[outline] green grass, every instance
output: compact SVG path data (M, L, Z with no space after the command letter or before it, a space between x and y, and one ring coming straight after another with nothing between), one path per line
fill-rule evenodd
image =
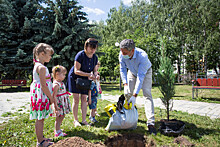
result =
M7 117L12 115L12 113L10 112L6 112L2 114L1 117Z
M176 85L175 88L175 94L173 98L174 99L179 100L183 100L198 101L205 102L220 103L220 90L210 90L208 89L198 90L198 98L194 97L196 98L192 99L192 86L190 85ZM121 91L119 91L120 85L118 84L102 84L102 90L103 90L105 94L116 95L124 94L123 93L123 85ZM152 89L152 96L153 98L157 98L162 97L162 93L159 90L158 86L153 86ZM142 89L139 93L139 96L143 96ZM196 96L196 94L194 91L194 96Z
M89 128L85 126L80 127L76 128L73 125L73 114L71 113L66 116L61 127L68 135L68 137L77 136L81 137L86 140L92 142L104 142L110 136L118 134L130 133L134 133L143 134L147 136L147 141L154 140L158 147L164 145L171 146L179 146L173 143L174 137L170 137L163 135L158 132L157 136L150 135L147 131L146 118L143 107L138 108L139 118L137 129L133 130L125 130L108 132L104 130L108 123L109 118L103 108L110 102L102 100L98 100L98 112L101 116L96 119L100 122ZM170 111L170 119L176 119L184 121L186 125L185 129L182 135L197 146L211 146L220 146L220 119L213 119L213 120L208 117L196 115L178 111ZM35 120L29 120L29 113L23 114L17 112L15 113L5 113L1 115L5 117L12 116L18 116L15 120L11 120L7 123L0 124L1 135L0 136L0 145L5 146L36 146L35 124ZM199 98L195 99L197 101L202 101L219 103L220 94L218 90L203 90L199 92ZM192 100L191 95L192 93L190 85L176 85L176 93L174 99ZM119 95L123 93L123 86L121 91L119 91L119 84L102 84L103 94ZM51 117L45 119L44 128L44 135L47 137L53 138L53 134L55 118ZM159 125L159 121L162 119L166 119L165 111L158 108L155 108L156 127L158 131ZM162 96L159 90L155 85L152 89L152 94L153 98L157 98ZM66 137L63 137L58 139L54 137L54 143L62 139L65 139ZM79 111L79 120L82 121L80 109ZM88 108L87 117L87 122L88 120L89 110ZM140 96L142 96L142 92L140 92ZM72 95L71 97L71 103L72 101Z
M73 114L71 113L66 116L61 127L69 135L66 137L54 138L54 142L67 138L67 137L78 136L90 142L100 142L104 143L105 140L112 135L128 133L135 133L142 134L147 136L147 141L154 140L158 147L164 145L173 146L178 146L177 144L173 144L174 137L165 136L159 133L155 136L151 135L147 132L146 118L145 113L143 107L138 108L139 118L137 129L133 130L129 130L113 131L109 132L104 130L108 123L109 118L103 108L110 102L103 100L98 100L98 113L102 116L97 117L98 123L91 127L84 126L76 128L73 125ZM192 115L178 111L172 111L170 114L171 119L175 118L176 119L184 121L186 125L183 135L186 138L197 146L220 146L220 119L215 119L213 120L208 117L195 115L195 114ZM9 146L35 146L36 144L35 125L35 120L29 120L29 114L25 114L15 113L18 117L14 120L10 120L9 122L0 125L1 132L0 139L0 145ZM48 119L45 119L44 128L44 135L47 137L53 138L53 134L55 118L50 116ZM166 118L165 111L158 108L155 108L156 127L158 131L159 125L159 121ZM79 121L82 121L80 110L79 111ZM89 108L87 113L89 115ZM72 101L72 95L71 97L71 103ZM87 114L87 122L88 120L88 116Z

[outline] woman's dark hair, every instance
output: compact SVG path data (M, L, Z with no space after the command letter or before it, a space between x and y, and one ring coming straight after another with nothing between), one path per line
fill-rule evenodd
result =
M89 47L90 47L94 49L98 47L98 41L96 39L92 38L88 38L85 43L84 46L84 50L88 49L86 48Z

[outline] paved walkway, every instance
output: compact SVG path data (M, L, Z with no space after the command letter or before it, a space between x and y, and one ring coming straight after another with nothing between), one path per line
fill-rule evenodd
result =
M10 119L13 119L13 117L2 117L2 114L6 114L4 113L9 112L13 113L18 111L21 112L26 112L29 108L29 92L18 92L14 93L0 93L0 123L2 123ZM204 116L208 116L213 119L218 118L220 118L220 104L210 103L181 100L174 100L173 110L181 111L183 112L187 112L191 114L196 114ZM103 94L102 99L104 99L113 102L117 102L119 97L119 95L114 96L110 95ZM158 98L154 100L154 106L166 109L165 108L160 99ZM142 106L144 105L144 101L142 97L138 97L136 102L138 106Z
M6 114L7 112L14 113L14 112L18 112L22 113L27 111L30 103L28 105L29 99L29 92L12 92L10 93L0 93L0 123L6 122L10 119L12 119L15 117L7 116ZM2 117L2 113L5 116L7 117Z
M208 116L212 119L220 118L220 104L213 103L199 102L190 101L182 100L173 100L173 106L172 110L175 110L189 113L190 114L197 114L203 116ZM102 99L108 100L112 102L117 102L119 95L117 96L107 95L103 95ZM165 107L162 103L160 99L161 98L156 98L158 99L153 99L154 103L154 106L157 107L165 109ZM138 97L136 101L136 104L139 106L144 106L144 101L143 97Z

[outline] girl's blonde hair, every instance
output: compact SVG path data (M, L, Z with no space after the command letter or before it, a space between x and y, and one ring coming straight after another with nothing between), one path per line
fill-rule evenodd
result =
M41 52L47 53L46 52L46 51L50 51L51 52L51 56L54 52L53 48L49 45L45 43L39 43L38 46L37 44L33 50L33 59L35 64L36 59L37 55L38 57Z
M59 73L57 72L62 73L66 73L67 71L65 67L60 65L57 65L53 67L52 70L52 75L55 80L56 78L56 73Z
M93 48L93 49L98 47L98 41L94 38L88 38L85 43L84 45L84 49L86 52L87 47L89 47Z

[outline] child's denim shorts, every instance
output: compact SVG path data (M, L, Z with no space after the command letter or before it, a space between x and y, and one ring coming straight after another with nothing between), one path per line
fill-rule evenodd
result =
M97 105L97 97L91 97L91 105L89 105L89 109L95 109ZM88 102L88 97L87 100Z

